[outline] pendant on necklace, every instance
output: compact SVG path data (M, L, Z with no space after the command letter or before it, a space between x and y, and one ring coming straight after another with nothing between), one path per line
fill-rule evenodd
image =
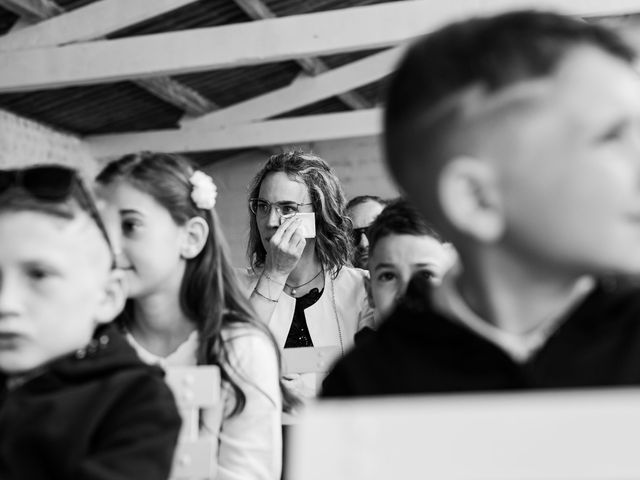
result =
M297 292L298 291L294 288L292 288L291 291L291 296L295 297L295 296Z

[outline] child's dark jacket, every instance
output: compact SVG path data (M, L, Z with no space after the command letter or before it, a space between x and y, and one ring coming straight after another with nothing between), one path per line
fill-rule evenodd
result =
M168 478L181 421L171 392L165 384L161 369L143 364L113 324L98 330L92 343L85 349L52 362L46 369L20 384L7 387L5 379L0 376L0 480L37 480L41 479L90 480L159 480Z
M436 312L430 302L413 298L395 312L374 335L364 341L339 362L324 382L322 396L337 397L429 393L515 390L640 385L640 289L613 285L599 285L573 311L541 348L526 362L518 363L497 346L464 326Z

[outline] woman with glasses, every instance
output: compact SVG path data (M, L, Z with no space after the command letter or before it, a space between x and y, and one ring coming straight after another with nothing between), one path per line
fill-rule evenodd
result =
M269 326L281 348L336 346L343 354L352 346L355 332L373 317L367 299L364 280L366 272L348 266L352 249L350 240L351 224L345 212L345 197L337 176L325 161L314 155L296 151L273 155L257 174L251 184L249 197L250 225L248 252L250 267L244 274L250 292L250 300L258 314ZM312 373L288 378L290 387L303 396L314 396L317 391L317 378Z

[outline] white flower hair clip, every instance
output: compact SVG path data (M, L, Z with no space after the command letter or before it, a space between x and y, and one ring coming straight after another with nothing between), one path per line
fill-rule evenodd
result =
M203 172L198 170L196 170L189 179L192 186L191 198L197 207L202 209L209 210L215 207L217 192L217 188L211 177Z

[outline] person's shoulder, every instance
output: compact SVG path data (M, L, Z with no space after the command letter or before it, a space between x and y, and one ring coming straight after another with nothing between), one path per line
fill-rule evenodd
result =
M355 347L348 352L345 356L338 360L323 383L322 392L322 397L341 397L374 395L388 393L393 390L392 386L398 374L411 369L412 365L410 358L415 357L413 351L416 347L422 351L425 346L419 338L421 332L412 331L411 325L422 324L424 319L415 319L415 313L398 308L390 317L386 319L377 331L371 331L359 336Z
M574 312L574 316L593 318L594 323L601 323L604 319L608 325L617 324L621 322L636 324L640 325L640 280L625 278L608 278L597 282L593 289Z
M600 279L596 281L593 287L581 304L587 306L590 311L599 310L597 311L611 310L615 312L621 313L629 311L637 311L640 307L640 282L635 280L621 277L622 278L612 278Z
M277 358L276 345L267 331L259 326L247 321L238 321L226 324L221 333L223 340L227 346L230 353L235 359L240 359L248 357L256 358L264 360L265 356Z
M74 375L78 376L82 375L107 386L103 388L114 401L120 401L127 404L138 402L147 402L152 399L155 405L174 405L174 396L165 380L165 371L158 366L146 363L141 359L120 330L112 324L101 330L96 337L98 344L105 342L103 353L92 362L88 362L83 373L76 369Z
M360 396L376 394L381 386L386 383L388 368L395 368L399 359L390 354L389 350L385 348L386 338L380 336L379 332L375 332L361 341L343 357L337 361L322 383L321 397L341 397Z
M348 278L356 280L360 280L364 278L368 278L370 273L366 270L360 268L349 266L343 266L338 273L337 278Z
M343 266L337 273L337 275L332 274L331 277L333 278L336 285L336 293L343 293L347 295L353 295L355 291L361 291L362 294L366 294L365 287L365 279L369 279L369 272L363 269L347 266Z

